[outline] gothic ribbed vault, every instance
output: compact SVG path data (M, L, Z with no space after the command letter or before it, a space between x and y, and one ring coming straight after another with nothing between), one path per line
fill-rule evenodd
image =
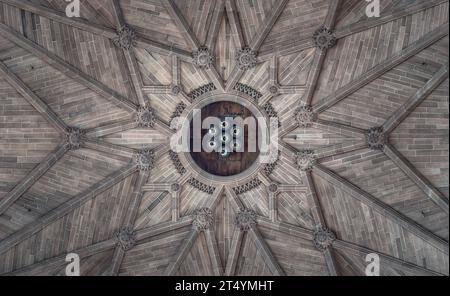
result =
M0 0L0 274L33 275L64 275L67 252L80 255L82 275L364 275L366 254L379 253L382 275L449 275L448 138L449 51L448 0L381 0L381 17L369 18L365 15L366 0L81 0L81 18L66 17L64 0ZM280 121L280 152L277 160L234 182L214 182L192 170L183 155L170 150L170 137L176 132L170 122L196 103L224 93L236 94Z

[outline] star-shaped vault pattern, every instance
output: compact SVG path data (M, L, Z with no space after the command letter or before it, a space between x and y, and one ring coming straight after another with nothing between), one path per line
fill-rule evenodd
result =
M87 275L365 275L367 253L381 256L381 275L448 275L448 91L448 0L413 1L381 0L381 18L368 18L365 14L366 1L340 0L143 0L127 1L81 0L81 18L68 18L64 13L67 3L62 0L0 0L0 275L64 275L66 253L76 253L81 257L81 274ZM193 104L215 94L237 94L259 106L267 116L280 119L278 160L233 185L204 180L188 167L180 155L170 150L170 138L176 131L170 123Z

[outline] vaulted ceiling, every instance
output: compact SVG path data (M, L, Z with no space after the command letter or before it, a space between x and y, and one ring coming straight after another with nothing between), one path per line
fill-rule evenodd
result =
M364 0L81 0L81 19L65 16L66 0L0 0L0 274L37 275L64 275L67 252L80 255L82 275L365 275L367 253L381 256L381 275L449 275L449 212L448 203L449 151L448 98L449 93L448 64L448 0L381 0L381 17L368 19ZM170 149L171 121L197 100L223 93L238 93L280 121L280 154L277 161L234 185L222 184L198 176Z

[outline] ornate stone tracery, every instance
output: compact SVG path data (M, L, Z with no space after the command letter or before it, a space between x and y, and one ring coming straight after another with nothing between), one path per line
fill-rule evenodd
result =
M188 183L195 188L199 190L208 194L213 194L216 188L203 183L200 181L192 177L188 180Z
M213 83L209 83L194 90L190 93L187 96L193 100L195 100L200 97L204 95L209 92L211 92L217 90L217 89Z
M245 84L240 83L236 83L235 87L234 85L234 90L244 94L250 97L254 100L256 101L262 97L263 95L259 92L253 88Z
M233 188L233 190L237 195L245 193L252 190L252 189L257 188L260 184L261 186L262 182L260 179L256 178L255 178L246 183L246 184L238 186Z

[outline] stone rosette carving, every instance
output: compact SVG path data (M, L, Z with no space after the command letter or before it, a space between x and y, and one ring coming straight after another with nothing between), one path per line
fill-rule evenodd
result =
M270 85L268 88L269 93L273 96L277 96L279 93L279 86L277 85Z
M137 36L135 30L131 27L127 25L123 25L118 31L118 37L116 37L113 41L115 45L121 48L126 50L130 50L132 47L136 45L137 40Z
M210 51L207 47L200 47L198 50L194 51L193 56L193 61L196 66L202 69L209 69L212 65L214 61L214 57Z
M320 28L313 34L313 39L315 46L316 47L322 50L330 49L331 48L336 44L337 40L335 35L334 32L324 26Z
M116 234L117 244L125 251L127 251L134 247L136 243L136 238L135 233L132 228L127 227L127 228L120 229Z
M302 128L307 128L311 127L314 122L316 118L316 116L311 106L302 106L297 109L294 113L294 117L298 126Z
M136 121L139 127L147 127L149 128L154 127L156 118L154 110L150 107L146 106L144 107L140 107L137 112L137 114Z
M297 165L299 170L304 172L312 170L313 167L316 163L316 156L314 151L310 150L302 150L304 151L299 151L297 154Z
M235 220L235 225L242 231L249 231L253 226L257 224L257 214L253 210L247 209L243 209L245 210L242 210L236 215Z
M214 217L212 212L211 209L207 208L202 208L195 211L194 214L193 228L198 231L204 231L210 229L213 225L214 221Z
M275 183L273 183L268 186L268 191L271 193L277 193L279 189L279 185Z
M313 241L314 245L318 250L322 251L326 251L332 244L336 239L336 235L329 229L324 227L318 227L314 232L314 236Z
M174 192L179 192L181 189L181 185L177 183L175 183L171 185L171 191Z
M177 85L172 85L171 88L171 92L173 95L177 95L181 93L182 89L181 86Z
M154 168L155 165L154 152L150 150L143 150L136 153L133 157L133 161L137 168L141 171L149 171Z
M382 150L387 141L387 139L385 135L382 127L376 127L368 130L366 137L369 148L373 150Z
M76 150L81 148L83 141L84 131L78 128L76 128L72 127L67 130L66 137L66 145L68 149L72 150Z
M256 52L249 48L242 48L244 49L239 49L236 53L236 61L237 65L240 70L247 70L252 68L256 66L257 61L256 56Z

